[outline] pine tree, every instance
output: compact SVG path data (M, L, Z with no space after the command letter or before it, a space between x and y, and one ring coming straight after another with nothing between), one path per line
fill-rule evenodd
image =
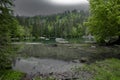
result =
M10 38L11 30L13 27L14 23L14 19L12 17L12 13L11 6L13 6L12 1L13 0L0 0L0 69L5 69L6 67L10 67L10 64L9 55L11 51L9 46Z

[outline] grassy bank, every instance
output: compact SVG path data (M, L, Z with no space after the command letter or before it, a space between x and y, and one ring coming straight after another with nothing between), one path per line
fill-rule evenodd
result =
M92 75L90 77L89 75L89 79L86 80L119 80L120 78L120 61L119 59L115 59L111 58L113 59L105 59L107 60L97 62L89 65L88 65L83 66L85 67L79 68L74 69L78 72L86 72ZM6 71L1 71L0 73L2 73L2 76L0 76L0 80L21 80L21 79L24 75L23 73L10 70ZM51 77L45 78L35 77L34 80L55 80ZM88 77L87 75L84 76L80 75L80 78L77 80L85 80L84 77Z
M0 73L0 80L21 80L21 79L24 75L24 73L19 72L11 70L3 70L5 71L1 70Z
M102 61L97 62L90 65L87 65L82 68L78 68L75 70L80 71L84 71L89 73L92 74L91 79L89 80L120 80L120 63L119 65L120 61L119 59L115 59L111 58L113 59L109 59ZM82 80L81 78L80 80Z

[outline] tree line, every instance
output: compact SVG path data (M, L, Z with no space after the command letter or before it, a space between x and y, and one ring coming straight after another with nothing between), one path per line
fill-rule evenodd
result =
M88 11L82 11L84 10L79 11L75 10L72 11L65 11L64 13L60 13L55 15L41 16L26 17L24 16L16 16L16 18L20 24L21 32L22 30L21 35L25 37L29 37L31 36L36 38L37 39L42 36L44 37L48 37L48 38L52 37L56 38L57 37L67 38L80 37L86 34L85 33L86 28L83 24L84 20L85 22L89 14ZM16 35L12 37L18 37L16 36L20 37L20 35Z

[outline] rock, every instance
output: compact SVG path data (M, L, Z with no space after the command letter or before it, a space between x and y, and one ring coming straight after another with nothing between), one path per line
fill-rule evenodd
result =
M41 37L39 38L45 40L45 37Z
M50 76L54 74L55 73L51 72L49 74Z
M71 46L68 48L73 48Z
M34 66L33 69L36 69L36 66Z
M69 42L62 38L57 38L54 40L58 43L62 43L65 44Z
M83 56L80 60L81 63L84 63L88 61L88 59L84 57Z
M96 48L96 46L91 46L91 48Z
M78 60L74 60L71 62L76 63L80 63L80 61Z
M16 59L19 61L22 59L20 57Z
M47 41L51 39L47 38L45 40Z
M52 47L57 47L59 45L55 44L51 44Z
M32 76L27 74L25 74L21 80L32 80Z

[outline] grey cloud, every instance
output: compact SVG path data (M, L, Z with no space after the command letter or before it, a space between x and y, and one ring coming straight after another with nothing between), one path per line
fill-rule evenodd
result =
M52 5L48 3L43 1L44 0L17 0L13 3L15 4L14 10L15 14L27 16L42 15L46 15L60 13L65 11L68 10L79 9L77 10L82 9L87 10L88 8L88 4L83 4L71 6L58 6Z

